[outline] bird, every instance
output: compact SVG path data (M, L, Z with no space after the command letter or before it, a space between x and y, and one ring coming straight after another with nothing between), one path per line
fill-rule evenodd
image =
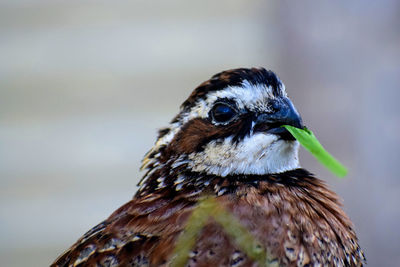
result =
M338 195L328 188L325 182L300 166L298 157L299 143L282 125L289 125L302 129L304 125L301 117L289 98L284 84L274 72L261 67L232 69L219 72L198 86L181 105L178 113L166 127L160 129L155 144L145 156L142 163L143 176L132 199L114 212L106 219L88 231L74 244L54 261L50 266L170 266L177 253L174 249L179 238L184 232L188 220L202 198L208 197L229 213L255 237L270 255L268 263L277 266L363 266L366 261L352 223L343 210L343 205ZM187 257L186 266L260 266L248 256L215 220L209 219L201 230Z

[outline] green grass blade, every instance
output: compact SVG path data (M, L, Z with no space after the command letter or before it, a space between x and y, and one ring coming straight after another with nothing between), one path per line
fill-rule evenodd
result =
M214 209L213 203L209 203L203 200L199 202L199 206L195 208L188 220L187 224L184 230L183 234L181 234L176 244L174 251L175 259L174 257L171 263L171 267L178 267L185 266L189 258L190 251L194 248L197 238L200 232L208 220L210 216Z
M273 261L264 248L246 228L240 223L236 217L222 207L213 197L200 200L197 207L195 208L190 216L183 232L178 239L174 251L175 256L172 260L171 267L179 267L186 266L189 259L190 252L194 247L197 239L202 229L211 218L221 225L226 233L230 235L243 252L251 259L258 263L258 266L265 267L277 266L277 262Z
M265 249L256 239L249 230L244 227L235 216L220 206L218 204L216 201L210 198L208 201L213 201L215 206L215 212L213 215L214 220L219 223L223 227L225 232L230 236L231 236L236 243L245 254L251 259L257 262L259 267L269 266L273 266L270 263L270 258L267 253Z
M344 177L348 172L346 167L344 166L325 150L312 132L306 128L302 129L287 125L283 125L294 137L294 138L298 140L302 146L312 154L316 159L333 173L339 177Z

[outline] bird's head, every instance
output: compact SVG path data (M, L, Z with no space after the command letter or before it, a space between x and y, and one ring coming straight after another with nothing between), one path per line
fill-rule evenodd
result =
M281 81L273 72L260 68L245 69L241 68L221 72L215 75L209 80L199 85L182 105L179 114L173 119L168 127L161 130L157 141L154 147L147 155L144 161L144 168L150 170L166 164L172 168L187 168L195 172L221 176L247 174L268 174L279 173L299 168L298 153L299 144L293 137L282 125L291 125L296 127L303 128L301 117L286 94L285 87Z

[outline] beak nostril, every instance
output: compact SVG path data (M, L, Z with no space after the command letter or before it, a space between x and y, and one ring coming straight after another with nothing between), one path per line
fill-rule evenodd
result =
M269 105L270 108L272 113L276 113L277 112L281 109L282 105L278 102L280 101L274 100L272 100Z

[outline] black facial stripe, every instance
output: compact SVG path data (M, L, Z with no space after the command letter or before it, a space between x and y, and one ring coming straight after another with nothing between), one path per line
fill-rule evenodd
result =
M224 103L231 106L236 109L237 109L237 105L235 100L228 98L219 98L219 99L215 101L214 106L217 103Z
M170 128L163 128L159 130L158 135L158 139L162 138L163 137L168 134L171 130Z
M252 128L252 124L254 120L255 116L252 112L250 112L242 116L241 121L242 121L241 125L236 129L235 134L233 138L233 143L237 144L247 136L249 136Z
M203 141L197 148L196 152L200 152L204 150L207 144L212 141L221 142L226 138L232 136L232 144L237 144L245 138L245 137L250 135L251 130L253 121L255 117L254 113L249 112L240 116L238 120L234 127L228 127L224 125L218 126L216 127L220 127L225 130L219 132L215 135L203 140Z

